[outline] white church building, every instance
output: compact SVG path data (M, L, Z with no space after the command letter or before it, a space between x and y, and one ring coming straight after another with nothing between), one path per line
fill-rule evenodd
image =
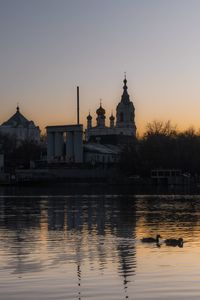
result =
M0 127L0 133L12 136L15 136L18 142L26 140L37 142L39 143L40 141L40 131L39 127L35 125L33 121L31 119L30 121L22 115L20 111L19 106L17 106L16 111L16 113L10 117L7 121L3 122L1 126Z
M97 117L95 126L93 126L92 121L92 116L89 114L87 118L86 141L95 141L97 142L103 140L105 141L105 136L118 136L134 137L136 136L135 113L135 109L133 103L130 99L129 95L127 91L128 87L127 86L127 80L125 76L124 80L123 93L121 97L121 100L118 104L116 108L116 123L115 118L112 113L109 119L110 121L110 125L109 127L105 125L105 118L106 120L105 110L100 102L100 107L96 111Z
M109 127L105 125L105 118L106 120L105 110L100 102L100 106L96 111L97 116L95 127L92 123L92 117L89 113L87 117L87 127L85 131L85 142L83 139L83 126L77 121L77 125L66 125L48 126L46 127L47 135L47 161L50 163L56 162L79 163L90 163L94 165L98 163L108 164L116 163L119 159L123 143L134 141L136 136L135 113L135 109L127 91L127 80L125 76L124 80L123 93L116 109L116 123L113 114L110 117L110 125ZM77 98L77 108L79 108L79 98L78 93ZM79 109L77 109L77 113L79 117ZM77 120L80 120L78 116Z
M123 145L135 141L136 136L135 113L135 109L133 103L130 99L129 95L127 91L127 80L125 76L123 83L124 83L123 89L123 93L121 99L116 108L116 119L112 113L109 119L110 123L107 127L105 123L106 118L106 114L105 110L100 102L100 107L96 111L97 116L96 121L96 125L93 126L92 121L92 116L89 114L87 117L87 128L85 132L86 139L86 143L84 145L84 161L89 162L93 164L99 163L108 164L112 164L118 162L120 158L120 155Z

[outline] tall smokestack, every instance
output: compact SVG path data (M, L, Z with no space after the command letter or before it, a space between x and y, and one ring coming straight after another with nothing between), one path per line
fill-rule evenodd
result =
M77 86L77 124L79 124L79 86Z

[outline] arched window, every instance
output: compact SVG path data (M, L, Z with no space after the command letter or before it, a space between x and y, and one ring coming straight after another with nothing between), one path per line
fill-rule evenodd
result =
M130 116L130 120L132 123L133 119L133 113L131 113Z
M123 112L120 112L120 122L123 122L124 120Z

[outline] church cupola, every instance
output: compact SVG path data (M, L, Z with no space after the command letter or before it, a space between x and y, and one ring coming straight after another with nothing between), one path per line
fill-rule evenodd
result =
M105 115L105 110L102 106L101 101L100 99L100 107L96 110L96 114L99 115Z
M92 127L92 116L90 115L90 111L89 114L87 117L87 129L93 128Z
M110 119L110 128L114 128L114 124L115 118L113 115L113 113L112 113L109 119Z
M121 101L122 103L126 104L130 103L129 95L127 91L128 87L127 88L127 83L126 74L125 77L123 81L124 84L123 89L123 93L121 97Z
M105 114L105 110L102 106L101 101L100 102L100 106L96 111L97 117L96 119L97 123L97 127L105 127L105 117L106 119Z

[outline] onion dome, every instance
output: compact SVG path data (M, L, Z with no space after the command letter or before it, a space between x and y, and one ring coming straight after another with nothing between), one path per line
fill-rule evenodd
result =
M104 115L105 114L105 110L102 106L100 102L100 107L96 110L96 114L99 115Z
M90 112L88 116L87 115L87 120L92 120L92 115L91 117Z

